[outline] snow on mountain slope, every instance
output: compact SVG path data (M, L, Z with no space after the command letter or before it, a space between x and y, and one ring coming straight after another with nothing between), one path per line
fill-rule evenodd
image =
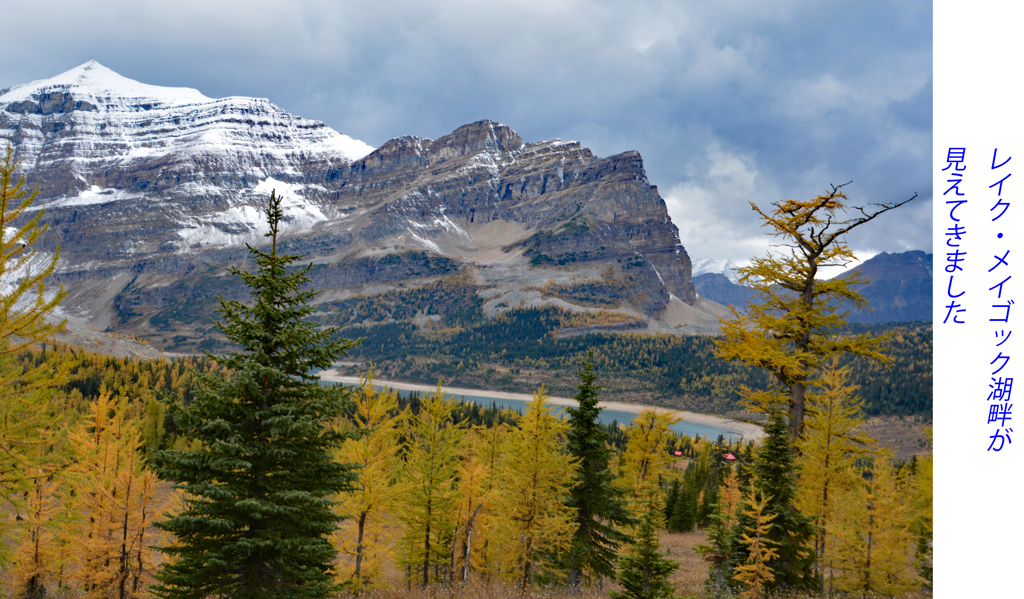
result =
M739 276L737 272L738 265L726 259L707 259L693 259L692 270L692 276L695 277L705 274L724 274L733 284L738 284L739 280Z
M23 279L39 275L52 265L53 254L48 252L28 250L28 254L20 252L7 264L8 269L0 275L0 296L9 297L22 283ZM24 290L24 294L13 308L22 309L35 301L34 288ZM6 244L12 241L24 242L23 238L18 238L18 229L14 227L5 227L1 233ZM45 299L51 299L56 291L51 288L45 294Z
M14 86L0 92L0 103L31 101L41 93L63 92L72 94L80 99L92 99L92 104L109 108L115 106L124 109L141 109L147 102L165 106L203 103L211 100L198 91L190 88L171 88L144 84L124 77L94 61L89 62L54 77Z
M227 210L196 218L176 233L183 241L181 251L209 246L232 246L244 243L258 244L269 229L262 211L251 205L232 206ZM282 199L283 220L281 227L281 234L308 232L315 224L329 220L319 207L303 198L302 185L292 184L268 178L253 189L253 193L266 198L273 192Z
M248 170L256 181L274 175L301 175L301 163L326 161L334 165L347 164L374 151L371 146L330 129L322 123L291 115L265 99L234 97L213 100L192 89L153 86L132 81L93 61L54 77L10 88L0 93L0 135L14 139L18 149L18 157L28 169L53 169L77 181L76 192L92 188L84 179L98 168L127 171L186 154L192 162L206 163L219 170ZM42 195L55 195L59 191L41 182ZM67 182L61 184L66 195Z

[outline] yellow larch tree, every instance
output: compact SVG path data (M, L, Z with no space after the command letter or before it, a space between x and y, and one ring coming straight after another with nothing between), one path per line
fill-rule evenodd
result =
M896 595L912 591L920 585L914 571L912 536L910 532L911 516L907 498L910 491L905 476L897 472L887 451L882 451L873 461L873 466L864 476L862 483L837 498L835 537L835 548L826 552L835 575L825 585L841 591Z
M497 501L497 510L502 516L497 525L500 537L504 540L513 578L518 580L517 585L524 590L530 585L541 564L541 554L554 555L568 547L576 528L575 509L566 506L566 500L575 481L577 461L564 452L564 437L569 425L551 413L545 389L542 385L536 392L516 430L511 433L504 463L500 497Z
M91 411L67 437L75 463L67 470L69 479L64 500L79 514L78 524L72 532L72 543L75 548L75 567L68 580L88 597L114 597L125 599L143 596L147 591L154 569L152 542L150 527L152 519L161 509L154 499L155 473L147 470L141 456L141 421L128 417L129 407L127 398L112 399L110 392L103 392L95 402Z
M468 581L470 569L481 572L489 579L491 575L497 573L500 560L496 556L500 543L494 538L495 505L498 498L500 479L504 476L503 465L511 432L510 427L503 423L495 423L492 427L476 426L468 432L465 445L466 452L460 472L458 491L457 525L459 532L457 536L462 563L461 579L464 583Z
M54 324L47 320L66 293L60 287L56 293L47 293L44 281L56 268L59 257L59 246L49 258L34 250L33 246L47 227L41 223L43 210L29 211L38 192L26 190L24 177L15 176L19 166L13 145L8 144L0 165L0 497L5 509L17 513L25 510L21 499L31 495L35 483L31 476L47 469L46 464L51 458L48 452L38 450L50 442L40 432L52 426L55 420L50 389L60 384L71 364L61 352L43 352L42 359L33 364L18 362L16 354L61 330L64 323ZM0 518L0 568L5 566L12 544L9 537L19 534L19 521Z
M649 409L639 413L627 429L627 443L619 464L619 483L628 491L627 502L632 516L638 521L642 519L644 511L644 501L651 489L660 489L662 477L668 473L670 457L666 444L673 439L672 425L681 419L669 411Z
M747 587L739 595L745 599L762 599L765 585L774 581L775 577L768 563L779 556L769 537L769 532L776 514L765 513L770 498L758 492L752 491L745 504L746 514L751 519L751 524L744 527L744 531L741 535L740 542L748 547L748 557L746 563L736 566L733 579Z
M796 462L799 474L794 504L801 513L812 518L815 530L814 549L816 555L815 574L820 577L827 566L826 554L833 534L836 498L862 482L853 466L856 460L871 455L875 441L860 431L863 421L861 415L863 402L855 397L857 387L848 383L850 367L839 368L837 358L833 358L830 364L815 383L813 392L808 395L804 435L798 444L800 455Z
M60 483L60 470L51 465L33 465L26 470L25 478L31 484L22 495L17 518L21 525L20 534L15 543L14 554L10 568L12 595L33 599L41 599L48 596L60 586L66 552L62 551L60 533L68 524L67 512L62 504L58 491ZM50 452L52 440L47 439L49 431L39 430L42 437L34 450L42 456Z
M739 487L739 477L735 469L727 465L728 473L720 485L718 501L709 517L711 523L707 531L708 544L697 544L694 549L709 565L709 576L708 580L709 590L713 590L715 597L720 597L727 587L727 580L735 552L735 545L738 541L736 527L739 517L738 511L742 504L743 495Z
M44 281L56 268L59 258L59 247L48 258L42 258L32 247L48 228L40 222L44 211L36 209L30 218L24 218L39 192L24 189L25 178L14 176L21 163L14 158L14 147L8 144L4 157L0 162L0 284L4 288L0 296L0 355L12 355L63 328L63 322L53 325L46 320L65 295L62 287L55 293L47 297Z
M731 527L736 521L737 511L741 503L742 497L742 493L739 487L739 477L735 469L729 467L729 473L725 478L721 487L719 502L722 508L723 523L726 528Z
M726 360L735 360L767 370L779 385L767 390L742 389L741 394L747 408L770 413L774 406L787 405L791 439L794 443L803 433L806 394L813 379L831 357L849 353L875 359L887 364L890 360L880 352L881 338L868 335L835 335L844 323L846 314L840 310L844 301L863 309L867 303L853 286L865 281L850 277L821 280L818 269L827 266L846 265L857 259L845 242L846 235L854 229L916 198L916 194L906 201L880 205L873 211L847 206L842 184L810 200L783 200L773 203L773 209L766 212L751 202L752 209L759 214L770 234L781 239L784 250L763 258L753 258L750 265L739 269L741 283L757 290L758 298L749 302L745 312L734 310L731 318L722 320L723 337L716 342L716 356Z
M393 556L392 537L395 531L389 521L399 507L398 501L402 492L398 478L402 462L398 455L400 430L405 414L398 412L398 397L395 391L374 388L372 369L363 381L360 389L354 396L354 413L349 425L365 431L359 438L347 438L335 454L335 459L341 463L356 464L359 468L359 476L352 491L337 494L334 498L336 512L346 517L332 536L332 543L344 559L338 570L338 581L347 584L349 589L357 592L367 587L380 585L382 581L382 567Z
M443 393L440 383L434 393L422 399L419 413L409 417L406 432L408 447L402 479L405 490L403 497L404 504L398 515L405 528L399 556L410 574L420 578L423 588L429 586L431 569L439 572L442 567L451 565L457 496L456 482L458 477L460 453L465 427L454 422L452 412L456 405L453 398Z
M916 556L918 563L918 569L925 581L930 586L932 582L932 550L933 528L933 455L927 455L917 460L912 486L912 508L913 518L911 530L917 539L917 549ZM930 439L932 435L932 427L926 427Z

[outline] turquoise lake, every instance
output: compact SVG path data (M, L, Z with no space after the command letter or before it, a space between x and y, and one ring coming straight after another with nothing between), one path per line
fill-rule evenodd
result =
M729 441L738 440L742 437L740 433L724 428L681 421L671 427L677 434L686 434L692 437L697 435L713 441L721 434ZM478 394L452 395L456 398L475 403L483 407L496 406L516 411L521 414L525 411L528 402L521 400L496 398L486 395L486 391L481 390ZM630 412L609 409L605 408L600 412L599 421L604 424L614 423L623 423L628 426L636 415ZM408 395L410 391L398 390L399 395L404 397ZM559 406L551 406L552 411L556 413L563 408ZM384 388L386 385L374 385L378 388Z

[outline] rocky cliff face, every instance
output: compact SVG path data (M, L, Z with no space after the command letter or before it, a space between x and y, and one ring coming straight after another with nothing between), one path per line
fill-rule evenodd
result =
M851 306L850 322L868 324L899 321L931 321L933 317L933 256L918 250L892 254L883 252L862 263L843 277L858 276L867 281L867 285L857 287L858 292L867 300L872 310L857 310Z
M292 116L265 100L246 98L208 99L195 90L162 88L135 83L93 62L56 77L0 91L0 134L12 138L29 184L39 186L38 202L51 229L41 247L51 251L60 240L62 260L59 277L69 292L66 312L96 326L146 326L146 317L188 299L168 290L200 287L246 257L244 243L259 243L265 230L259 208L273 189L286 200L286 247L316 264L317 284L335 298L421 282L459 271L469 272L491 303L558 301L572 308L587 307L586 296L574 305L572 297L597 295L598 304L645 316L655 326L672 305L696 303L690 262L658 192L647 180L641 157L634 151L600 159L574 141L525 142L510 128L489 120L467 125L437 140L401 136L374 150L317 122ZM552 283L565 291L555 300L534 290Z

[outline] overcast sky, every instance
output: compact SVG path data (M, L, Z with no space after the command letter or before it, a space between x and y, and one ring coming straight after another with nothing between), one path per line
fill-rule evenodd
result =
M650 182L658 186L690 257L743 261L766 252L771 242L747 202L764 207L781 198L807 199L848 180L852 204L895 202L919 193L916 201L857 230L847 241L859 255L931 249L932 45L932 1L727 0L694 2L551 1L410 1L277 3L264 1L145 3L133 1L23 3L5 9L0 88L50 77L93 59L125 76L148 84L195 88L210 97L263 96L293 114L326 122L332 128L376 147L401 134L435 138L484 117L508 124L528 142L558 138L579 141L602 157L636 149L642 154Z

